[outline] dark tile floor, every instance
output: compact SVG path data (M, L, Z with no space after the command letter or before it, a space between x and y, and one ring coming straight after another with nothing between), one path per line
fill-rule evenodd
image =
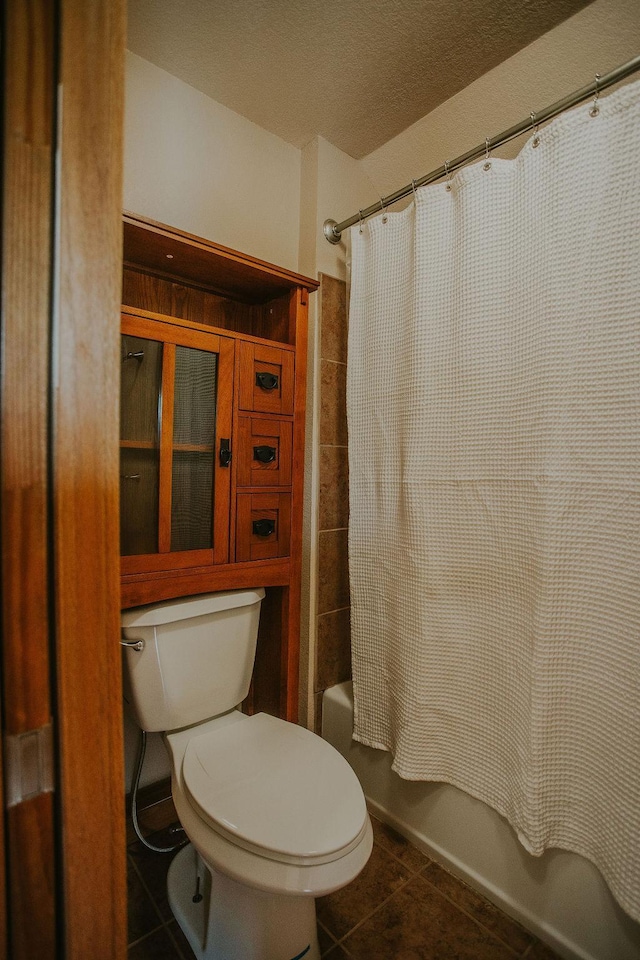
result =
M359 877L344 889L317 901L319 939L323 958L365 960L527 960L553 960L557 956L530 933L379 821L373 819L375 841L371 859ZM129 960L194 960L191 949L171 914L166 895L166 875L172 856L150 853L130 834L128 852L129 886ZM147 829L170 820L171 802L167 801L146 814ZM174 842L165 829L151 835L158 846Z

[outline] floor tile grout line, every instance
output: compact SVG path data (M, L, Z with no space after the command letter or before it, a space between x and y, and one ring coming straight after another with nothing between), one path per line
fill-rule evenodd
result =
M519 953L512 947L475 917L457 903L450 897L437 887L438 886L430 881L426 875L424 878L436 892L456 908L462 914L471 920L485 932L489 934L492 938L505 947L519 960L522 960L523 954ZM528 950L531 945L530 943L524 950ZM449 874L456 879L454 874ZM425 867L425 874L427 872Z
M429 858L423 852L423 855L429 861L415 872L416 876L421 873L425 875L425 880L442 896L447 900L460 912L466 916L488 933L491 937L503 945L513 953L520 960L525 960L526 955L532 948L535 941L534 939L526 946L523 953L518 953L513 947L491 930L442 891L429 879L427 875L429 867L434 864L442 869L451 876L459 883L464 885L464 881L460 880L455 874L451 873L435 860ZM391 856L406 869L411 869L390 850L378 841L373 842ZM514 923L518 923L502 911L496 905L492 904L497 910ZM529 931L523 927L525 934L533 938L535 936ZM370 816L373 816L369 810Z
M178 957L181 960L191 960L191 957L186 957L177 941L173 935L170 926L174 921L178 927L179 925L173 916L172 919L167 921L165 924L165 928L168 935L174 947Z
M367 921L384 906L391 900L409 883L420 875L419 874L413 874L404 881L387 897L381 902L369 913L360 919L341 939L336 942L342 946L344 941L355 931Z
M437 887L427 876L428 868L434 864L442 869L446 869L435 860L428 858L426 854L422 854L428 861L413 874L416 876L422 873L429 884L442 896L447 900L460 912L466 916L488 933L491 937L499 942L512 952L520 960L524 960L526 955L532 948L534 940L526 946L523 953L518 953L514 948L457 903ZM412 869L390 850L378 841L374 840L376 844L406 869ZM449 874L458 882L462 884L464 883L453 874ZM522 928L526 935L533 936L526 928ZM514 923L518 923L507 916L507 914L503 914ZM497 906L496 910L501 910Z
M151 902L156 915L160 920L160 925L164 927L166 921L162 914L154 896L151 892L143 877L141 872L138 867L133 856L127 853L127 857L131 862L137 876L140 881L145 892Z
M127 946L127 951L143 942L148 939L153 935L157 934L159 930L163 929L166 925L162 923L135 940L128 943Z

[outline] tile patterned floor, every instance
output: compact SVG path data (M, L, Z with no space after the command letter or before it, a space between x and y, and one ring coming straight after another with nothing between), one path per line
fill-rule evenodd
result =
M322 955L330 960L484 960L557 960L557 955L517 923L423 854L391 829L373 818L374 847L371 859L359 877L346 888L318 901L317 908L319 937ZM129 886L129 960L193 960L193 953L171 914L166 895L166 875L172 856L150 853L131 833L128 850ZM150 835L159 846L174 842L165 829ZM162 821L162 814L156 810L156 823Z

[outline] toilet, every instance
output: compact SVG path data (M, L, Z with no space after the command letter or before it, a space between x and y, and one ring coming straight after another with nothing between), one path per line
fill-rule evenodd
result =
M172 767L172 797L189 842L173 859L167 879L170 906L198 960L319 960L314 899L345 886L363 870L372 850L372 830L360 784L348 763L332 746L306 729L263 713L247 717L236 708L248 694L253 667L263 589L248 589L173 600L125 611L122 616L125 693L142 730L163 732Z

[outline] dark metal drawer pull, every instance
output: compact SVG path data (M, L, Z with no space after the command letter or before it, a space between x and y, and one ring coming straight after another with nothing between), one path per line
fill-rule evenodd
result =
M270 391L278 387L279 381L279 377L269 372L256 372L256 385L262 388L262 389Z
M232 457L232 453L230 447L230 439L226 438L221 438L220 442L219 457L220 466L225 467L229 467Z
M275 532L275 521L273 520L264 518L259 520L253 521L253 534L262 537L267 537Z
M254 446L253 451L253 456L254 460L265 464L274 462L276 459L276 447L265 445L258 446Z

